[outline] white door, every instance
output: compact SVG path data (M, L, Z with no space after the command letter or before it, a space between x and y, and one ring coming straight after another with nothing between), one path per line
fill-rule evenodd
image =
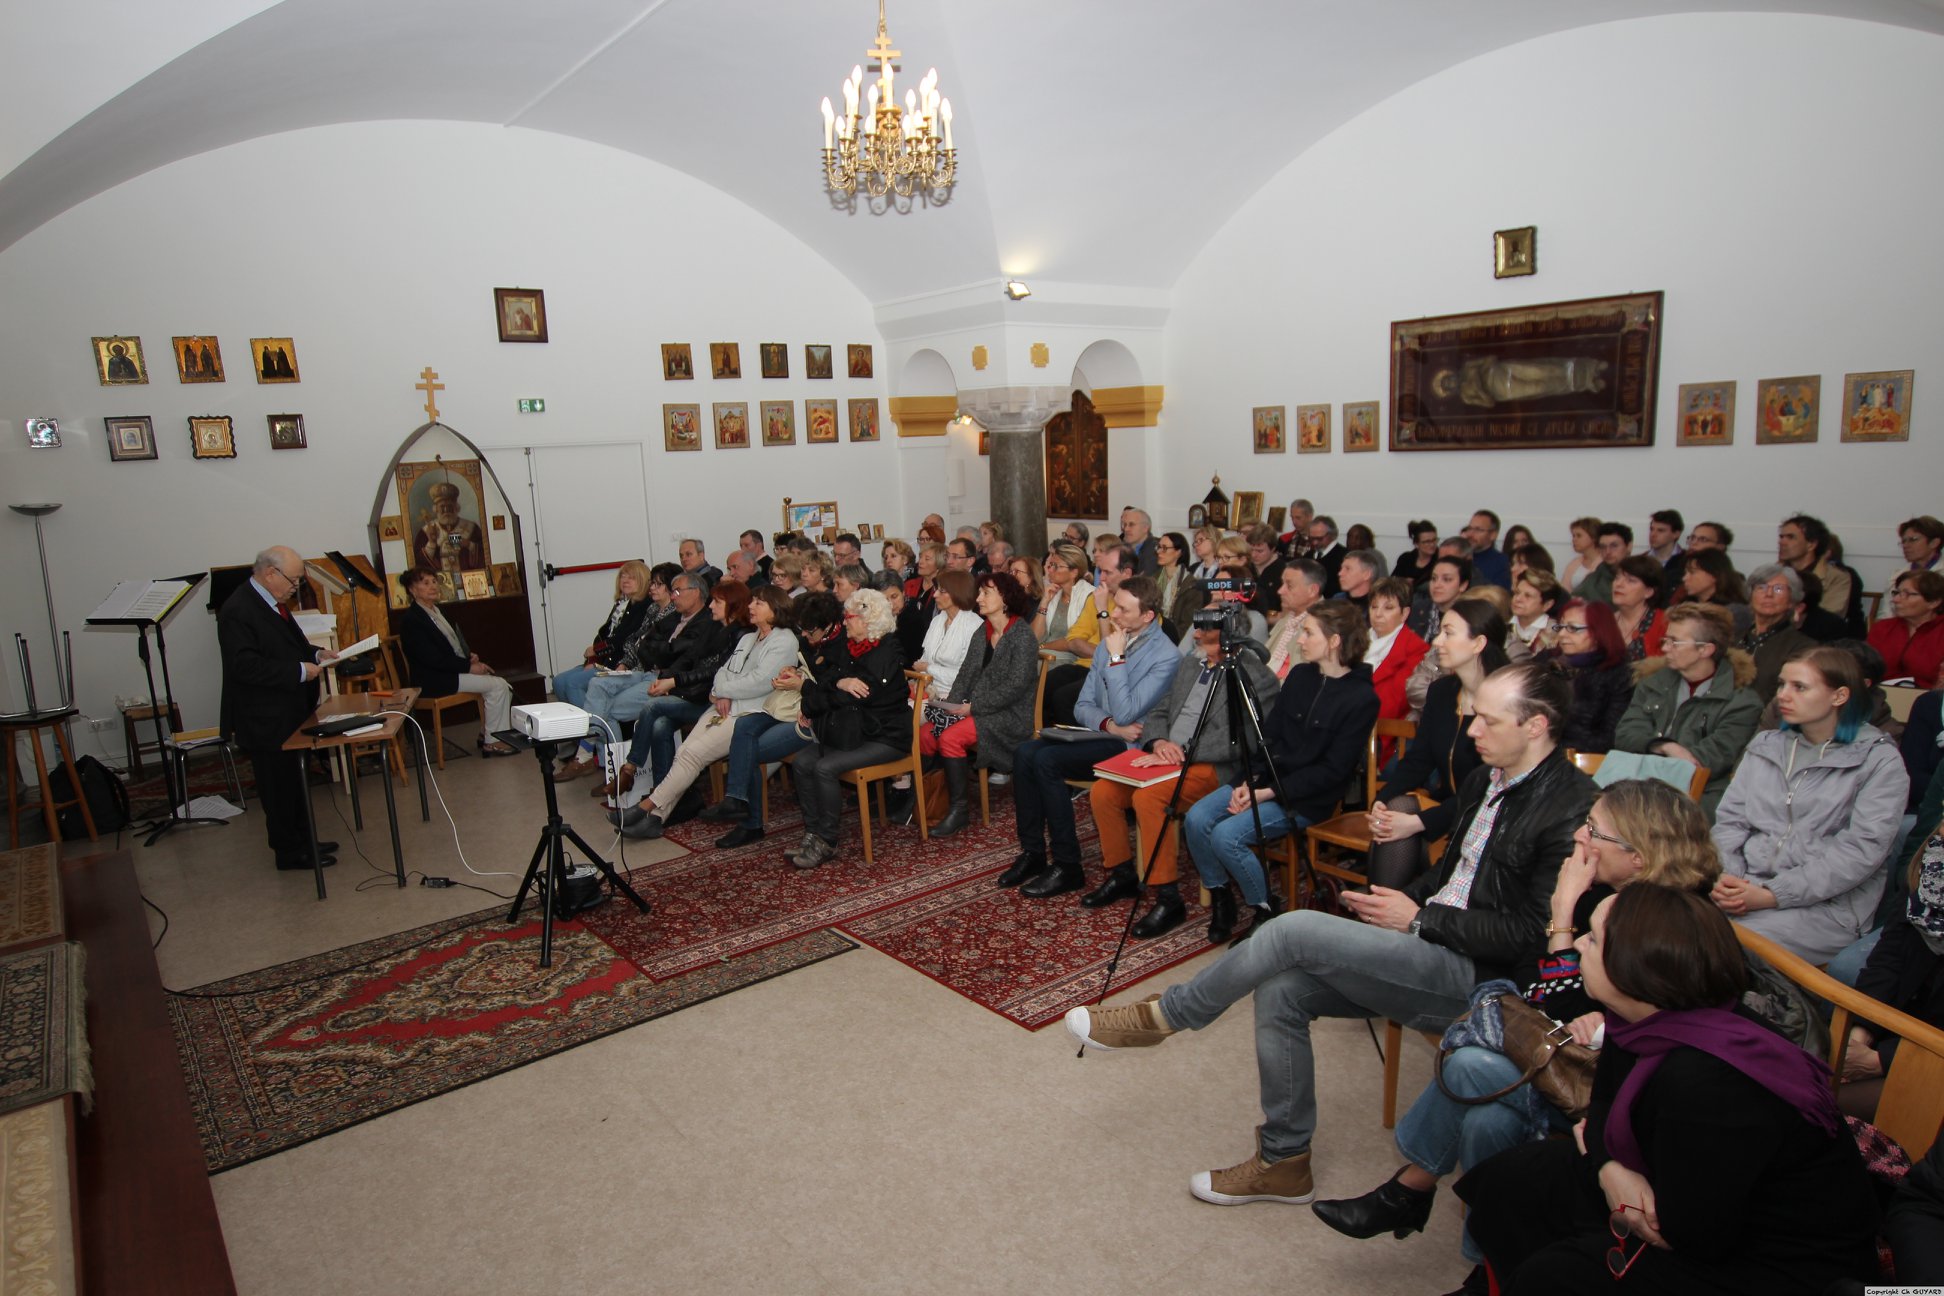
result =
M578 666L599 622L611 610L616 566L630 559L646 559L649 553L649 525L643 455L641 443L533 446L488 452L509 492L524 478L529 487L530 505L525 523L528 591L533 592L532 615L539 668L548 674ZM521 455L525 471L509 461L515 453Z

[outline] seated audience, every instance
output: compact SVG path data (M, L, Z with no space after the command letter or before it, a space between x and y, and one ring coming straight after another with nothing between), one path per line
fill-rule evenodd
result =
M1745 748L1758 729L1762 702L1751 686L1755 664L1744 652L1734 648L1732 620L1724 609L1698 604L1685 604L1672 611L1662 654L1639 665L1632 699L1615 730L1612 750L1667 756L1710 771L1701 801L1712 819Z
M1233 634L1249 639L1266 646L1270 638L1269 626L1265 618L1238 595L1208 589L1202 611L1222 609L1228 612ZM1227 581L1239 588L1241 584L1254 579L1245 563L1227 564L1219 570L1215 581ZM1192 658L1196 650L1192 635L1184 635L1178 647L1179 655ZM1286 588L1290 579L1289 568L1284 566L1284 584Z
M1498 514L1488 509L1475 512L1461 533L1473 548L1469 556L1472 562L1475 583L1492 585L1509 590L1511 575L1507 557L1495 547L1501 524Z
M907 541L894 537L883 541L881 549L881 570L897 577L901 584L909 581L916 576L916 552Z
M860 589L875 588L873 577L869 569L860 564L847 564L836 568L832 574L832 591L842 601Z
M1316 563L1326 572L1325 597L1334 597L1339 590L1338 570L1348 550L1338 540L1337 526L1333 517L1317 513L1308 527L1309 545L1308 559Z
M1505 669L1484 682L1477 699L1475 728L1486 763L1465 779L1450 843L1439 866L1402 891L1382 886L1342 894L1351 919L1303 909L1282 915L1189 980L1134 1004L1069 1010L1066 1028L1086 1046L1107 1050L1157 1046L1179 1030L1203 1030L1244 997L1254 993L1258 1071L1263 1117L1252 1154L1234 1167L1193 1175L1189 1188L1198 1199L1222 1206L1264 1201L1304 1205L1314 1197L1310 1149L1317 1117L1311 1024L1317 1017L1389 1017L1417 1030L1441 1029L1466 1011L1472 989L1480 981L1515 975L1541 947L1556 876L1595 797L1592 781L1571 766L1550 735L1566 702L1564 682L1539 665Z
M1315 516L1314 506L1308 499L1298 498L1291 501L1285 516L1291 530L1278 536L1278 550L1285 559L1291 559L1311 556L1310 541L1310 525Z
M935 583L936 610L926 632L919 658L910 663L910 668L931 675L930 692L927 702L927 718L934 728L941 728L950 721L935 706L950 693L958 672L980 630L980 617L973 607L976 583L970 574L958 570L942 573Z
M831 545L831 560L834 568L861 567L869 574L868 564L864 560L860 541L855 534L848 532L837 534ZM867 582L858 582L859 587L863 587Z
M797 661L799 647L791 626L792 599L771 585L749 590L743 615L749 628L716 671L708 693L711 710L682 743L669 771L641 801L616 817L623 835L635 839L659 838L685 796L701 800L696 780L712 763L729 755L736 726L742 716L763 712L776 689L775 677ZM740 583L725 579L712 590L711 613L726 625L733 625Z
M1429 579L1438 548L1438 529L1428 519L1409 522L1407 529L1410 545L1399 557L1391 572L1393 576L1410 582L1414 587Z
M778 553L773 559L771 570L771 583L782 589L793 599L798 598L809 592L805 587L803 579L805 556L794 548Z
M1471 1208L1468 1224L1502 1290L1515 1296L1610 1292L1619 1287L1657 1293L1752 1293L1821 1296L1842 1280L1874 1275L1876 1202L1853 1138L1837 1112L1827 1066L1735 1005L1749 985L1747 965L1730 927L1703 897L1670 886L1626 886L1595 908L1590 932L1577 942L1585 991L1605 1009L1605 1037L1595 1073L1590 1115L1576 1137L1522 1144L1468 1170L1456 1192Z
M1867 634L1869 624L1864 614L1862 578L1853 567L1845 565L1841 538L1832 534L1828 541L1828 564L1831 571L1843 574L1848 579L1848 592L1846 604L1839 616L1844 625L1846 636L1862 637Z
M1314 559L1301 558L1282 562L1279 588L1277 592L1278 619L1267 640L1269 670L1280 680L1300 658L1296 646L1307 616L1322 599L1326 573Z
M929 831L933 837L950 837L971 823L969 784L976 748L976 766L1006 774L1012 769L1014 750L1034 733L1033 708L1038 680L1038 650L1031 629L1032 600L1010 573L996 572L981 578L974 598L979 631L943 700L929 705L927 711L943 712L950 720L941 730L928 726L920 732L923 752L941 757L950 804L945 818Z
M1516 523L1506 527L1500 549L1509 557L1520 547L1536 543L1535 538L1529 528L1522 524Z
M1553 647L1555 621L1552 615L1566 599L1565 591L1547 570L1527 568L1515 575L1511 590L1511 632L1531 653L1539 653Z
M860 590L843 605L847 652L836 654L833 670L803 683L799 729L808 728L815 737L793 757L791 768L807 831L798 846L784 855L797 869L814 869L837 858L841 837L842 773L892 760L909 751L911 721L903 658L888 603L876 590Z
M1511 600L1504 588L1492 585L1474 586L1464 594L1463 598L1483 601L1489 604L1508 628L1504 644L1508 660L1513 664L1531 659L1533 652L1510 628L1512 619ZM1407 680L1405 686L1406 699L1413 715L1422 711L1430 685L1446 672L1436 654L1428 654Z
M595 789L591 795L620 797L632 789L639 769L646 763L656 783L668 776L678 735L700 718L707 707L715 675L748 625L749 588L736 582L720 581L712 591L692 570L677 578L677 606L683 615L664 650L656 658L657 678L650 684L636 721L627 757L614 778Z
M1055 666L1075 661L1075 652L1068 640L1079 640L1090 647L1099 641L1099 624L1093 585L1087 578L1092 569L1083 550L1079 545L1062 542L1048 552L1043 567L1046 583L1034 621L1034 627L1040 648L1057 654Z
M962 534L953 538L946 546L945 570L957 570L973 576L982 554L975 539Z
M556 782L567 782L591 773L597 768L603 744L620 739L620 725L637 717L656 672L645 662L673 630L680 616L674 605L671 584L681 571L677 564L665 562L653 566L646 579L647 609L631 634L627 636L614 662L590 678L580 705L592 715L606 719L606 725L592 724L573 755L553 774Z
M1563 608L1557 630L1557 647L1545 656L1565 674L1572 688L1572 703L1562 731L1562 742L1575 752L1604 753L1612 748L1619 723L1634 695L1634 667L1628 660L1611 608L1607 604L1573 599Z
M1777 529L1777 560L1800 573L1813 572L1822 582L1821 608L1839 618L1844 617L1849 610L1852 581L1848 570L1833 562L1831 556L1831 536L1826 525L1819 519L1802 513L1785 520Z
M1374 533L1368 525L1361 523L1354 523L1344 531L1344 546L1349 553L1361 550L1375 550L1377 547ZM1380 569L1373 578L1380 578L1388 573Z
M1419 585L1406 623L1415 633L1428 641L1435 633L1443 615L1472 586L1472 573L1469 560L1462 557L1439 555L1433 563L1428 578Z
M1637 662L1660 654L1660 642L1666 633L1666 622L1657 605L1665 577L1665 569L1648 554L1624 557L1614 572L1609 599L1630 660Z
M809 737L796 729L805 681L835 675L840 655L848 658L848 640L841 630L844 609L829 592L790 601L798 647L797 658L781 667L771 681L773 691L762 708L737 717L728 752L728 768L723 799L700 814L699 819L718 822L741 821L713 844L725 850L762 839L764 832L762 785L765 765L783 760L808 745Z
M1372 548L1350 549L1343 555L1337 571L1337 590L1331 597L1346 600L1367 612L1371 591L1376 582L1385 578L1386 566L1382 554Z
M1514 582L1527 570L1541 570L1557 579L1554 559L1549 550L1535 541L1529 541L1508 552L1510 568Z
M1205 524L1194 532L1192 539L1194 561L1189 574L1197 580L1205 580L1216 575L1221 568L1218 547L1224 538L1223 530L1219 527Z
M1769 564L1755 568L1747 577L1752 621L1749 631L1741 637L1739 646L1751 654L1756 670L1752 686L1765 704L1776 692L1782 665L1802 650L1814 645L1815 641L1797 627L1797 612L1804 600L1804 588L1800 575L1783 564Z
M1881 930L1855 982L1856 990L1932 1026L1944 1026L1944 825L1936 825L1911 856L1906 873L1906 903ZM1856 1020L1850 1031L1839 1101L1846 1112L1864 1120L1873 1119L1883 1082L1900 1041L1895 1033L1874 1024Z
M1205 597L1199 583L1189 574L1188 561L1190 555L1187 538L1179 532L1169 532L1155 538L1156 569L1151 574L1160 589L1164 613L1163 620L1173 636L1178 639L1186 634L1194 613L1204 605Z
M1402 887L1425 872L1428 864L1427 844L1447 836L1460 808L1457 792L1482 759L1474 737L1475 700L1489 677L1509 664L1504 647L1505 621L1487 601L1462 598L1446 614L1430 646L1445 672L1429 686L1415 738L1381 785L1370 815L1371 848L1367 870L1373 886ZM1552 725L1562 723L1570 698L1563 683L1558 690L1562 701Z
M1407 719L1410 711L1404 685L1430 650L1428 644L1405 626L1405 611L1410 599L1410 583L1394 577L1387 577L1373 584L1368 611L1370 642L1363 661L1373 669L1372 684L1379 701L1378 719ZM1380 765L1387 765L1394 754L1395 741L1385 738L1379 748Z
M630 560L617 569L613 606L596 629L594 637L583 653L583 665L554 674L551 687L557 700L585 709L585 701L589 684L599 671L615 667L628 643L654 605L650 599L648 567L638 560Z
M1749 605L1747 588L1741 575L1734 569L1726 551L1718 549L1691 550L1684 555L1680 587L1676 595L1677 601L1710 604L1727 608L1734 622L1738 639L1746 635L1753 624L1753 613Z
M1869 642L1884 657L1886 678L1911 677L1923 689L1937 688L1940 664L1944 664L1944 618L1938 614L1944 605L1944 576L1930 570L1907 570L1895 576L1889 598L1892 615L1878 621L1870 628Z
M1070 628L1068 636L1059 646L1077 659L1073 664L1054 666L1049 670L1045 698L1045 722L1055 724L1074 723L1076 702L1086 686L1100 646L1108 632L1115 593L1126 579L1132 579L1133 553L1110 536L1109 543L1096 549L1096 584L1088 599L1094 637L1090 642L1081 633L1087 629L1085 614L1080 625ZM1157 625L1163 639L1167 639L1165 632Z
M1218 567L1240 564L1246 567L1251 578L1259 576L1259 570L1251 558L1250 544L1244 536L1237 534L1226 534L1218 541L1216 550Z
M1687 550L1691 554L1709 549L1729 550L1734 542L1734 532L1724 524L1712 521L1706 521L1695 524L1687 539Z
M739 551L746 555L753 567L754 573L753 581L757 584L768 584L773 562L772 557L764 552L765 540L762 531L751 529L742 532L739 537Z
M1851 637L1851 632L1844 617L1830 612L1821 606L1822 589L1820 579L1814 570L1797 572L1803 588L1803 599L1797 610L1797 624L1799 629L1811 639L1819 643L1829 643L1842 638Z
M947 569L947 550L943 544L925 543L920 548L916 557L915 576L906 583L907 599L917 604L929 623L930 614L934 609L934 584L938 574Z
M1188 637L1195 651L1178 662L1169 687L1142 722L1140 766L1182 766L1188 759L1187 746L1201 725L1194 760L1172 778L1138 789L1106 777L1095 778L1089 794L1107 873L1102 883L1079 901L1083 907L1096 908L1142 894L1143 884L1152 889L1152 907L1129 928L1134 939L1152 939L1182 924L1187 912L1178 887L1178 833L1166 817L1171 801L1183 815L1205 795L1237 778L1242 751L1237 736L1229 730L1230 711L1214 668L1223 656L1221 630L1194 628ZM1234 659L1260 713L1269 715L1281 684L1255 655L1244 653ZM1224 892L1214 903L1217 919L1225 912L1229 922L1217 936L1217 922L1210 922L1210 940L1226 940L1234 925L1234 900ZM1131 810L1149 857L1136 859L1127 821Z
M1130 506L1123 509L1120 516L1120 540L1132 551L1135 561L1133 569L1134 574L1153 576L1157 568L1156 541L1152 533L1152 518L1146 511Z
M1686 554L1680 543L1685 527L1684 517L1677 509L1662 509L1651 514L1648 529L1646 555L1661 564L1666 572L1666 584L1679 587Z
M1574 556L1559 575L1561 584L1569 590L1576 590L1578 585L1603 564L1599 552L1598 531L1603 524L1600 519L1588 516L1575 519L1570 525L1570 545Z
M1254 569L1258 592L1250 605L1272 623L1280 616L1279 592L1283 570L1287 560L1279 552L1276 532L1265 524L1258 524L1245 531L1249 558Z
M400 643L413 680L427 698L463 693L479 696L483 720L477 745L485 756L512 755L514 748L491 736L510 727L512 686L471 650L463 634L445 617L439 606L439 574L426 567L411 567L401 575L401 584L413 602L400 623Z
M1575 597L1610 602L1613 586L1621 561L1631 555L1634 535L1630 526L1617 522L1603 522L1597 529L1599 565L1591 570L1577 585L1572 587Z
M1722 871L1706 818L1692 802L1663 782L1625 779L1604 789L1574 836L1574 850L1561 867L1551 897L1545 947L1519 974L1524 999L1584 1045L1595 1045L1604 1026L1603 1010L1582 985L1578 939L1590 929L1592 911L1604 900L1635 881L1706 894ZM1421 1230L1428 1219L1438 1182L1461 1166L1476 1168L1509 1147L1570 1130L1570 1119L1530 1085L1520 1084L1523 1067L1478 1039L1445 1055L1439 1080L1427 1085L1396 1125L1395 1145L1407 1163L1384 1184L1358 1198L1313 1203L1312 1212L1332 1229L1360 1239L1388 1232L1400 1237ZM1462 1236L1463 1254L1476 1263L1484 1259L1467 1230ZM1475 1268L1462 1291L1480 1289L1484 1274ZM1484 1099L1496 1094L1498 1100L1468 1104L1463 1099Z
M1885 882L1884 865L1898 833L1909 781L1894 742L1866 721L1868 702L1854 657L1833 647L1818 645L1784 664L1778 702L1783 728L1755 735L1717 811L1714 835L1723 857L1724 876L1715 889L1714 900L1728 915L1816 964L1826 963L1870 928Z
M1944 553L1944 522L1931 515L1922 515L1907 520L1899 526L1899 541L1903 557L1910 571L1935 571L1939 568L1940 553Z
M1035 610L1046 592L1042 559L1031 555L1017 554L1008 563L1006 570L1020 585L1022 589L1034 603Z
M1169 687L1179 659L1158 622L1159 594L1151 578L1129 575L1122 579L1117 569L1109 623L1100 644L1099 668L1082 673L1082 688L1073 709L1077 727L1100 732L1100 739L1068 742L1032 737L1015 750L1013 782L1016 824L1020 853L997 882L1002 887L1021 887L1021 895L1043 899L1079 889L1085 883L1068 779L1090 777L1094 765L1141 742L1145 719ZM1106 555L1117 565L1123 552Z
M1090 539L1090 531L1086 523L1078 521L1072 521L1065 525L1062 532L1062 542L1080 547L1083 551L1088 548Z
M917 545L921 549L928 544L934 544L943 547L946 542L945 528L942 519L936 514L930 514L921 524L917 533Z

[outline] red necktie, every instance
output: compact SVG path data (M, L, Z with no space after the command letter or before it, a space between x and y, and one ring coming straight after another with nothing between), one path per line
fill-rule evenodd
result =
M287 605L278 602L277 608L281 618L288 622L294 623L294 618Z

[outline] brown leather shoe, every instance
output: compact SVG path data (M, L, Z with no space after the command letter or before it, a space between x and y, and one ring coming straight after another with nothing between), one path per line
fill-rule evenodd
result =
M566 783L591 774L596 770L597 764L592 757L572 759L553 774L553 780L557 783Z
M633 787L635 776L635 768L628 764L623 764L615 778L593 789L589 795L596 798L624 795Z

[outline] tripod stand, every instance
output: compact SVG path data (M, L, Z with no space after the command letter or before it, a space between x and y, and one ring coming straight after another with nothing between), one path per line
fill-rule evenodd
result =
M579 742L578 738L566 740L535 740L508 729L493 735L506 742L532 750L538 759L549 814L507 918L509 924L517 921L529 890L534 887L538 874L538 898L543 912L540 967L550 967L554 923L566 882L563 842L571 840L614 889L627 896L644 915L650 910L647 902L562 819L559 811L556 786L552 776L552 764L560 741Z
M1240 654L1246 650L1241 636L1232 634L1226 624L1222 628L1221 654L1203 668L1214 675L1189 740L1184 746L1180 775L1174 780L1160 829L1148 845L1147 858L1137 875L1145 896L1149 877L1168 833L1186 815L1181 803L1187 769L1193 765L1219 697L1226 709L1227 733L1245 774L1254 768L1254 758L1258 753L1280 800L1283 791L1263 734L1259 708L1241 667ZM1140 907L1138 897L1131 908L1104 974L1096 1005L1105 1001ZM1267 847L1258 800L1252 797L1249 806L1257 848Z

